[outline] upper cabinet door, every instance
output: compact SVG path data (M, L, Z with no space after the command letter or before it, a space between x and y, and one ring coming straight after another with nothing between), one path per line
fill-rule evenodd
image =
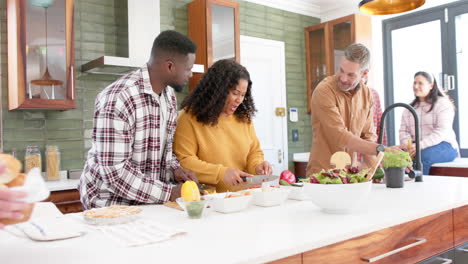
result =
M239 16L239 3L234 1L226 0L195 0L188 4L188 35L197 45L197 50L195 63L204 65L205 71L214 63L218 60L223 59L233 59L240 63L240 39ZM202 74L195 73L190 81L190 90L192 90L201 78Z
M8 78L9 110L20 109L52 109L61 110L72 109L76 107L74 68L75 61L74 56L74 0L33 0L29 1L23 0L7 0L8 54Z
M370 17L358 14L355 14L305 28L305 38L306 60L307 71L306 75L307 79L307 98L308 112L310 115L311 107L310 103L312 94L315 88L322 79L338 72L341 59L347 46L353 43L358 42L364 44L371 50L371 21Z

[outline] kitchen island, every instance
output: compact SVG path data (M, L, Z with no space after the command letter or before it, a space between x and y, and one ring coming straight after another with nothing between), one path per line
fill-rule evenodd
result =
M440 230L441 234L431 233L437 242L428 237L426 242L411 248L412 251L430 244L429 250L436 252L424 253L426 258L468 241L468 179L459 177L425 177L422 183L406 182L403 189L387 189L384 184L374 184L368 201L354 213L345 215L333 215L324 213L309 201L301 201L289 200L281 206L267 208L252 206L245 211L229 214L210 212L201 219L189 220L183 212L160 205L141 206L143 217L171 227L184 229L187 233L161 243L137 247L126 247L99 231L90 229L84 236L67 240L48 242L34 242L26 238L17 237L0 230L0 263L114 263L263 263L277 260L281 263L321 263L314 260L315 251L325 259L342 259L344 264L353 251L349 246L363 247L361 238L371 234L379 234L380 238L369 238L376 244L371 247L364 245L361 257L376 257L367 255L371 250L377 255L382 254L377 249L389 242L403 229L410 233L400 236L410 240L419 232L403 228L408 221L414 227L419 228L417 221L425 220L421 224L422 228L428 227L433 233ZM416 263L409 252L403 252L401 263ZM381 232L390 228L396 228L394 232ZM348 243L346 248L340 247L341 243ZM66 215L66 217L77 218L77 215ZM329 263L341 263L334 260ZM440 244L435 246L432 242ZM427 226L431 224L437 227Z

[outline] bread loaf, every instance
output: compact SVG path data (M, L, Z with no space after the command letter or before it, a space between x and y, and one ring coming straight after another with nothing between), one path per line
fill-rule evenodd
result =
M4 163L6 164L6 168L4 173L0 174L0 184L9 188L17 186L22 186L24 183L27 174L20 173L21 167L21 163L17 159L10 155L6 154L0 154L0 162ZM22 219L0 219L0 223L7 225L14 224L26 221L30 218L34 204L34 203L29 204L27 209L23 210L22 212L24 216Z

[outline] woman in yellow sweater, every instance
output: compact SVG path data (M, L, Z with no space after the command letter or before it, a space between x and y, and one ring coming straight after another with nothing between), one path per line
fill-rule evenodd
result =
M195 89L182 103L182 111L179 117L174 142L174 151L183 167L195 173L200 182L216 186L217 192L235 191L246 187L240 177L272 173L272 167L264 158L252 121L252 117L256 111L251 92L252 83L248 72L244 67L232 60L221 60L213 64L199 82Z

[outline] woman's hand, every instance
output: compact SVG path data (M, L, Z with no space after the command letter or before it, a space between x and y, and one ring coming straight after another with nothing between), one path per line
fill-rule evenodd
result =
M270 163L266 161L264 161L258 165L255 170L256 174L259 175L271 175L273 172L272 167Z
M232 186L236 186L243 183L243 180L240 178L243 177L252 177L253 175L247 173L236 169L230 168L228 168L225 173L224 180L224 182L228 185Z

